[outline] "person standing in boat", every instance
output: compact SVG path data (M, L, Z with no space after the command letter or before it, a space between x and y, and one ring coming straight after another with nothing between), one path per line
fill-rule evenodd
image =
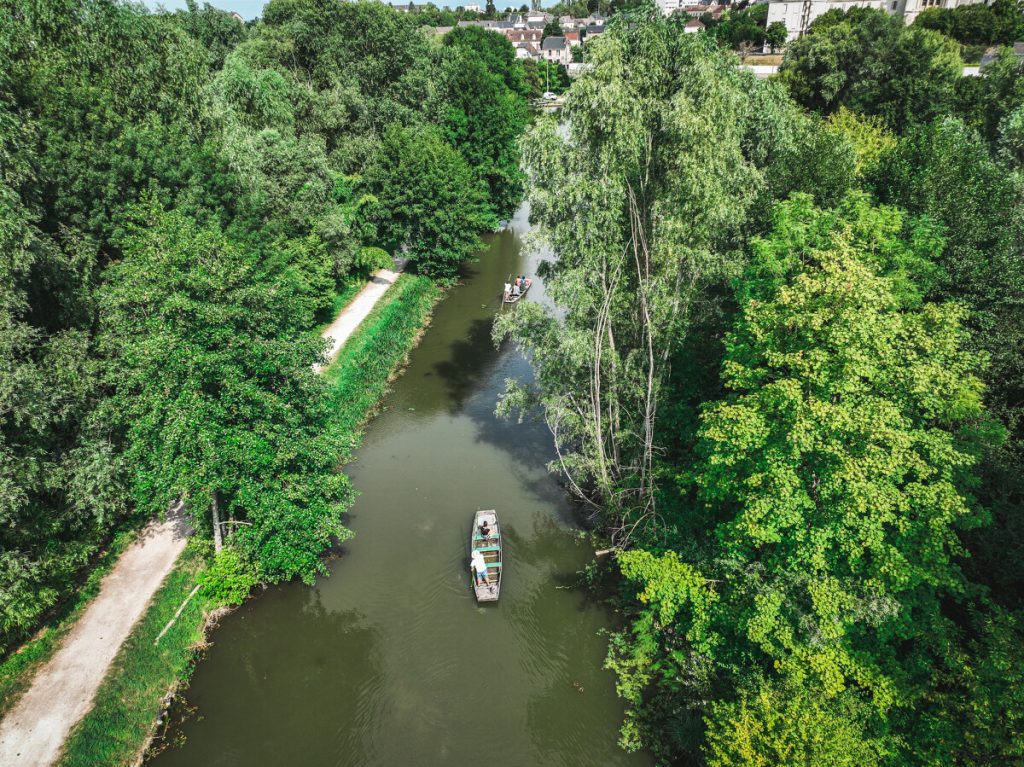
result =
M471 558L471 568L473 571L476 585L487 585L487 565L482 555L479 551L473 550Z

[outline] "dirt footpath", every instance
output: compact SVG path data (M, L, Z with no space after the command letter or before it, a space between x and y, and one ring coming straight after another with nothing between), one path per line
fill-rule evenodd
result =
M55 764L68 733L88 711L113 659L183 550L191 531L180 506L163 521L154 521L145 527L101 583L98 595L87 608L51 659L36 673L31 686L0 723L0 765L42 767Z
M322 338L331 342L328 354L328 365L334 360L347 340L372 310L378 301L397 279L405 265L405 261L398 261L394 269L383 269L377 272L362 290L358 293L321 334ZM319 373L327 365L315 367Z

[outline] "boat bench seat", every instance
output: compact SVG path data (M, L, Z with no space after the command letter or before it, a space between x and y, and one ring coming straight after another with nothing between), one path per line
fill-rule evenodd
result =
M501 567L501 563L499 562L488 562L486 567Z
M482 552L493 551L500 551L500 546L494 545L496 546L490 546L480 547L472 550Z

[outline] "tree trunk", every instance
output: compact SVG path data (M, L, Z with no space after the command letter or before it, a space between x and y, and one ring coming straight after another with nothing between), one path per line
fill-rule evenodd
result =
M222 533L216 491L213 492L211 504L215 552L219 552L223 547Z

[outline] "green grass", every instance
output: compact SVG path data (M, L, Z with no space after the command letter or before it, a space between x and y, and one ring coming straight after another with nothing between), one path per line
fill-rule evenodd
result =
M72 596L54 610L33 638L23 644L0 662L0 718L5 714L28 687L37 669L47 662L69 631L98 592L100 581L111 569L125 549L135 540L138 529L145 520L135 518L127 521L124 528L114 535L107 546L99 553L83 583Z
M147 742L167 691L176 683L186 681L193 667L197 646L203 641L204 610L212 607L200 591L191 601L170 631L154 646L153 641L195 585L197 575L205 565L209 542L192 541L150 606L121 649L98 692L94 706L71 733L59 764L63 767L133 765L142 747ZM336 361L324 372L336 410L338 429L342 435L346 459L360 440L361 429L388 388L394 372L403 363L422 330L441 291L427 278L403 274L344 346Z
M442 292L428 278L403 274L344 346L336 360L325 372L336 409L338 429L345 435L345 459L359 443L361 428L387 390L393 373L403 362L426 323L433 307Z
M191 600L173 626L155 646L154 640L194 587L197 574L204 565L207 542L193 541L189 545L142 618L121 648L97 694L93 707L69 736L59 763L62 767L134 764L142 745L146 742L161 708L163 696L175 681L187 679L196 653L195 647L203 640L203 615L207 605L201 591Z

